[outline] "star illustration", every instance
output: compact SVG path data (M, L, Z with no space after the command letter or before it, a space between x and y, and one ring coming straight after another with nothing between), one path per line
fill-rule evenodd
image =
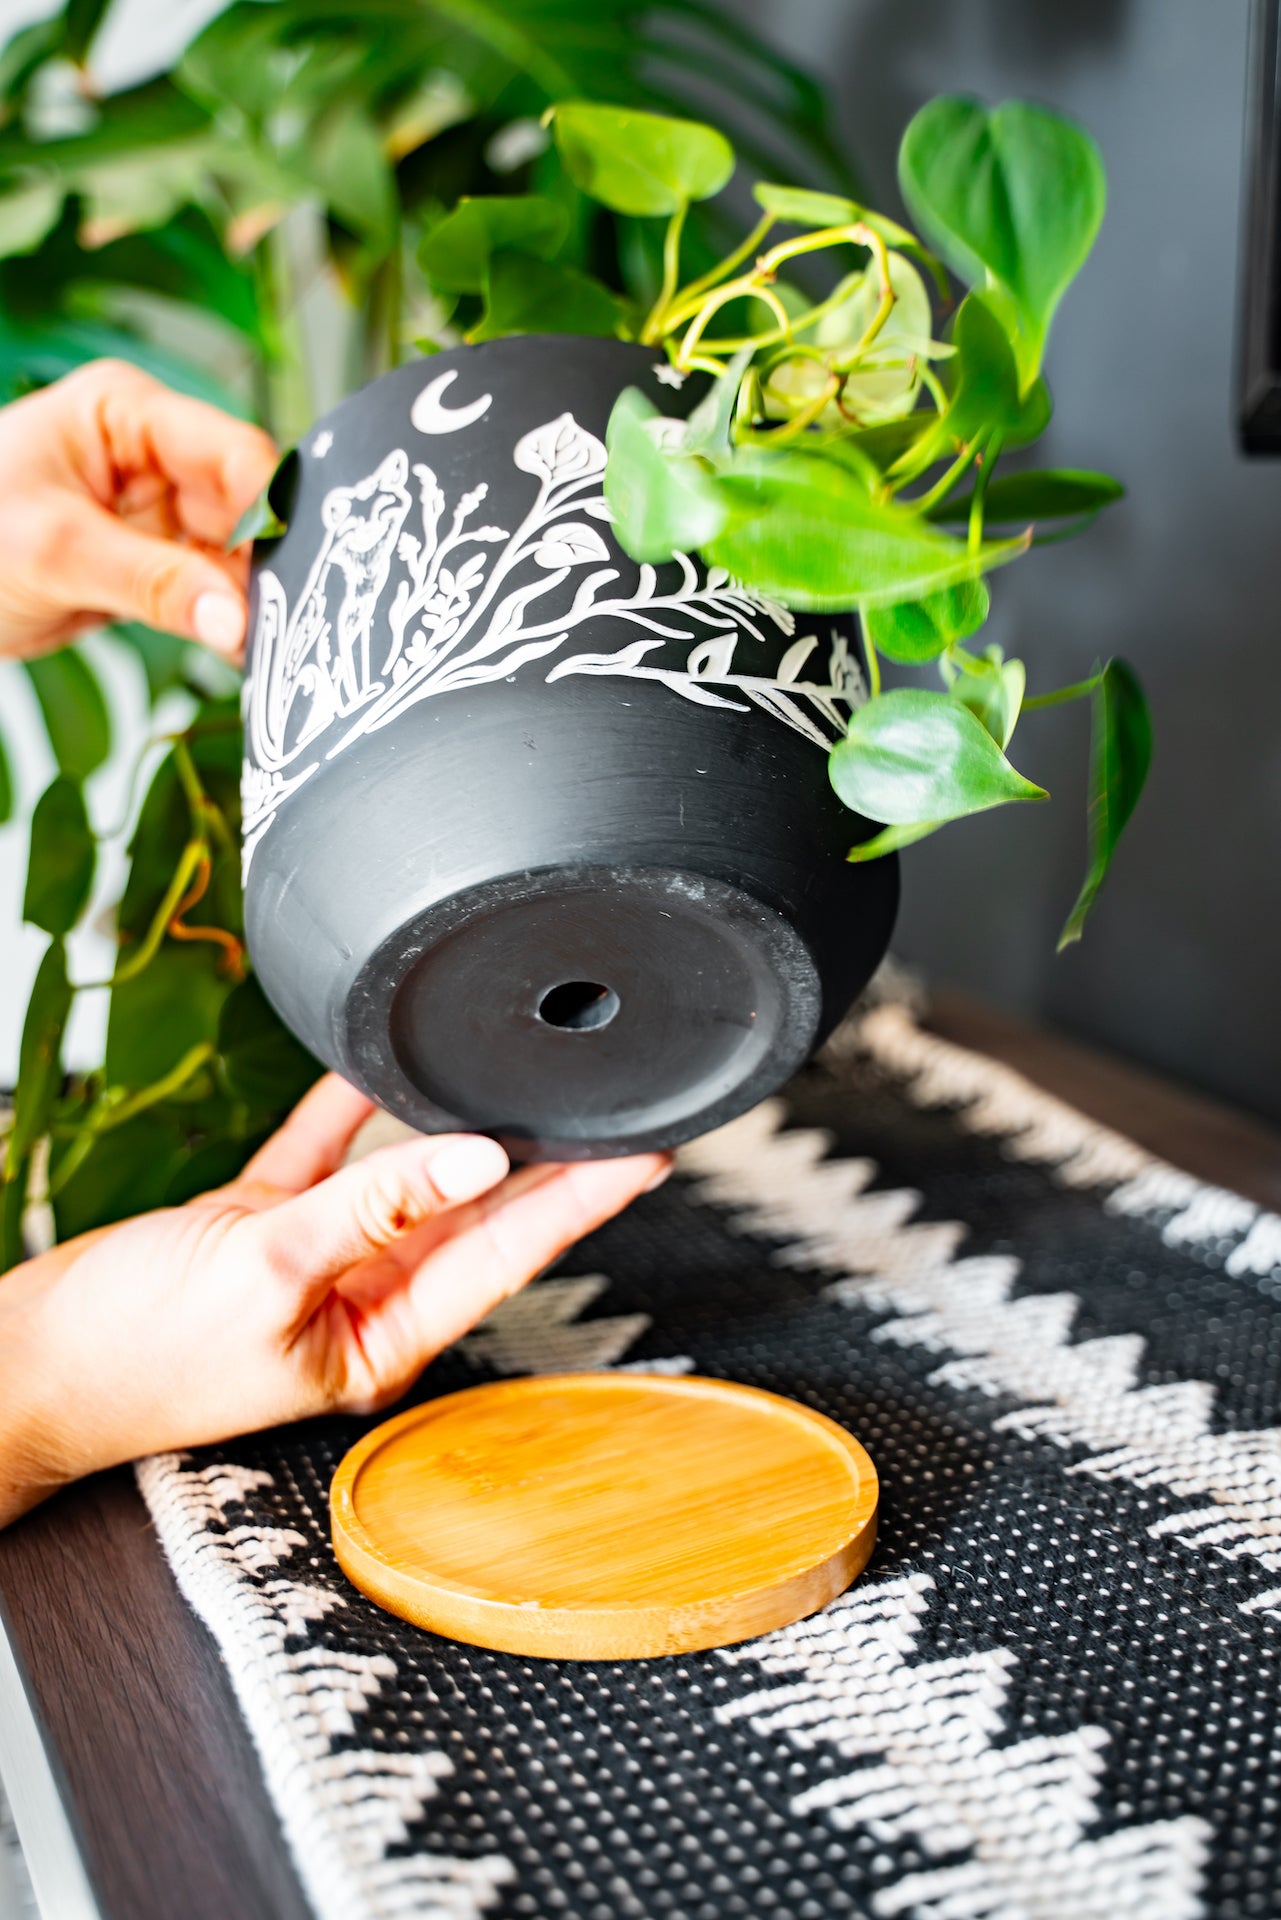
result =
M328 452L332 446L334 437L330 430L326 429L318 433L312 443L311 450L314 457L323 458Z
M679 389L685 382L687 374L670 364L661 364L654 367L654 374L657 381L666 386Z

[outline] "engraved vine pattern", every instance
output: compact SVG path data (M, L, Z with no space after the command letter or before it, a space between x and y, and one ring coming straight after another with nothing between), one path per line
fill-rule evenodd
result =
M822 645L815 633L795 638L794 614L713 568L704 574L686 555L676 556L677 583L661 589L657 569L641 564L629 592L620 590L620 568L599 528L611 518L601 488L607 454L603 444L565 413L525 434L513 449L514 466L537 481L535 501L513 532L480 517L489 489L481 482L450 507L432 469L395 448L365 479L327 492L322 507L323 539L292 612L279 579L267 568L259 574L252 676L246 690L246 756L243 785L245 868L281 805L323 763L427 697L502 680L559 650L582 622L613 617L645 631L618 651L572 655L558 661L545 676L550 681L581 674L657 680L687 700L737 711L764 710L826 750L844 731L849 708L867 698L862 674L843 634L832 631L822 680L799 677ZM771 630L791 640L773 674L738 671L734 655L745 638L764 644ZM681 669L649 657L674 642L694 642Z

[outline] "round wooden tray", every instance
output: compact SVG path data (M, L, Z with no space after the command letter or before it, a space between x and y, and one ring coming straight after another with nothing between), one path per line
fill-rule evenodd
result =
M405 1412L368 1433L343 1459L330 1489L334 1550L349 1579L378 1604L424 1628L476 1645L527 1655L603 1659L645 1657L724 1645L765 1632L813 1612L846 1588L867 1562L875 1540L878 1481L870 1457L845 1429L789 1400L748 1387L693 1377L583 1373L515 1379L456 1393Z

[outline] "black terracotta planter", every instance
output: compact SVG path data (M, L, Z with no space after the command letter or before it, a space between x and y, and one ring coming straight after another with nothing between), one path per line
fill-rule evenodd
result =
M673 415L693 401L652 350L596 339L529 336L451 351L396 370L341 404L309 437L288 477L287 533L255 555L244 774L247 928L257 975L282 1018L317 1055L418 1128L490 1131L519 1158L580 1158L670 1146L724 1122L782 1084L847 1008L885 951L897 900L896 862L848 865L846 849L868 830L831 793L824 752L860 682L848 619L791 615L692 563L641 569L614 543L602 496L605 427L617 392L634 383Z

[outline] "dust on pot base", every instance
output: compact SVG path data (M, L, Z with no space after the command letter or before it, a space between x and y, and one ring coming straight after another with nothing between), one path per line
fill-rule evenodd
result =
M673 415L697 398L694 381L674 389L662 354L613 341L548 336L499 340L401 367L343 403L305 441L290 479L286 534L256 550L246 711L246 922L255 969L282 1018L317 1055L418 1128L490 1131L518 1157L590 1157L672 1146L729 1119L782 1084L847 1008L885 951L898 895L894 860L851 867L844 854L866 829L831 793L826 757L862 687L851 623L843 617L793 615L691 560L639 567L615 543L602 493L605 422L622 387L639 384Z

